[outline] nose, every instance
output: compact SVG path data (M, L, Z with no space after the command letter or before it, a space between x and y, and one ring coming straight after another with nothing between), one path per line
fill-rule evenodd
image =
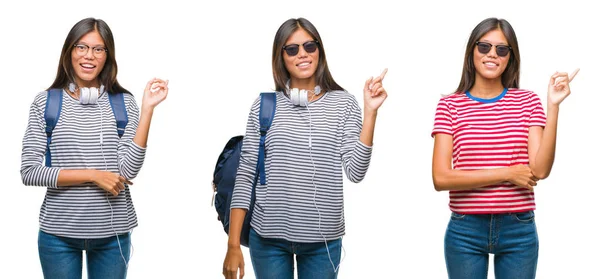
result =
M85 55L83 56L87 59L92 59L94 58L93 49L94 48L89 47L87 50Z
M487 56L494 57L492 58L497 58L498 56L496 50L496 46L492 46L490 50L487 54Z
M305 47L301 45L299 48L299 51L297 55L300 57L306 57L308 54L304 48Z

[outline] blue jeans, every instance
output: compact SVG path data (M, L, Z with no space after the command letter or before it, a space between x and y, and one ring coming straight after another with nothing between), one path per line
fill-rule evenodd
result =
M129 262L130 248L130 237L129 233L119 235L120 249L116 236L98 239L79 239L57 236L46 233L40 230L38 240L38 249L43 272L45 279L82 279L82 251L85 250L87 259L87 273L89 279L117 279L126 278L127 267L123 258Z
M294 253L296 256L298 271L298 279L310 279L314 278L327 279L333 279L337 278L337 273L332 265L332 261L336 269L339 265L341 253L341 239L328 241L329 255L326 248L325 242L309 243L297 243L281 239L267 238L260 237L253 229L250 229L249 244L251 258L256 278L259 279L294 279ZM330 262L329 253L332 257Z
M538 249L539 245L533 210L529 212L502 214L471 214L465 215L452 213L445 237L445 256L448 275L450 279L461 278L487 278L488 268L488 258L490 253L494 254L494 261L495 279L526 279L535 278L538 256Z

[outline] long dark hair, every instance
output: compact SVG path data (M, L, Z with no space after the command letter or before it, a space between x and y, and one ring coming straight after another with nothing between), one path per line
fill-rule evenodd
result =
M506 88L519 88L520 64L520 56L517 38L513 29L509 22L503 19L493 18L487 18L478 24L473 30L468 41L466 49L461 80L455 92L463 93L472 88L475 82L475 75L476 71L473 59L475 43L488 32L496 29L501 30L506 38L508 43L511 48L511 52L508 64L501 77L502 85Z
M273 43L272 62L272 67L273 75L276 91L285 91L286 87L286 82L290 79L290 75L285 66L283 55L283 46L290 36L296 31L301 28L311 35L314 40L318 41L319 57L319 62L315 74L316 85L320 86L322 91L326 92L334 90L344 90L341 86L336 83L331 74L328 68L323 42L317 30L311 22L303 18L293 18L284 22L279 28L277 32Z
M106 57L106 61L102 70L98 76L100 84L104 85L108 92L115 92L129 93L129 91L123 88L117 81L117 63L115 57L115 47L112 33L108 25L102 19L89 18L85 18L74 25L66 37L61 53L56 77L50 88L66 88L70 83L75 83L75 72L72 65L71 53L75 44L85 35L93 31L98 31L103 40L107 50Z

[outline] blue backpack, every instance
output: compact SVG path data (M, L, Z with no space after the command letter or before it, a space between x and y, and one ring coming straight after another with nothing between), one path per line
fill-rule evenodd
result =
M238 168L242 146L243 136L235 136L228 141L217 161L213 175L214 205L218 214L218 220L220 220L226 233L229 233L230 213L230 206ZM252 187L250 207L246 214L243 224L240 240L241 245L248 247L249 239L250 223L253 211L255 200L255 188L259 179L262 186L266 184L265 171L265 141L267 133L272 123L276 108L276 93L261 93L261 99L259 116L261 137L260 138L259 151L254 181Z
M47 137L47 141L45 163L47 167L51 167L51 155L49 147L52 139L52 134L55 127L57 125L62 107L63 97L63 89L49 89L47 92L47 99L45 109L44 117L46 124L45 130ZM112 110L116 120L117 128L117 132L120 139L123 135L128 122L128 118L124 100L124 93L109 93L108 95Z

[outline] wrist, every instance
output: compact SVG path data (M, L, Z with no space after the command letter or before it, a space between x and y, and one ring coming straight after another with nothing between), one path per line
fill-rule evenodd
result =
M377 116L378 111L377 109L373 109L366 107L365 106L364 113L364 117L367 118L367 117L376 118Z
M510 181L512 177L511 171L511 167L507 167L502 169L501 177L502 181Z
M548 102L548 111L549 113L554 111L558 111L559 109L559 104L554 104L550 102Z
M96 183L96 179L98 172L98 170L86 170L86 182Z
M240 244L239 240L237 241L232 241L231 238L228 242L228 249L238 249L240 248Z
M144 106L143 104L141 111L141 116L147 115L148 116L152 116L154 109L154 107L148 106Z

